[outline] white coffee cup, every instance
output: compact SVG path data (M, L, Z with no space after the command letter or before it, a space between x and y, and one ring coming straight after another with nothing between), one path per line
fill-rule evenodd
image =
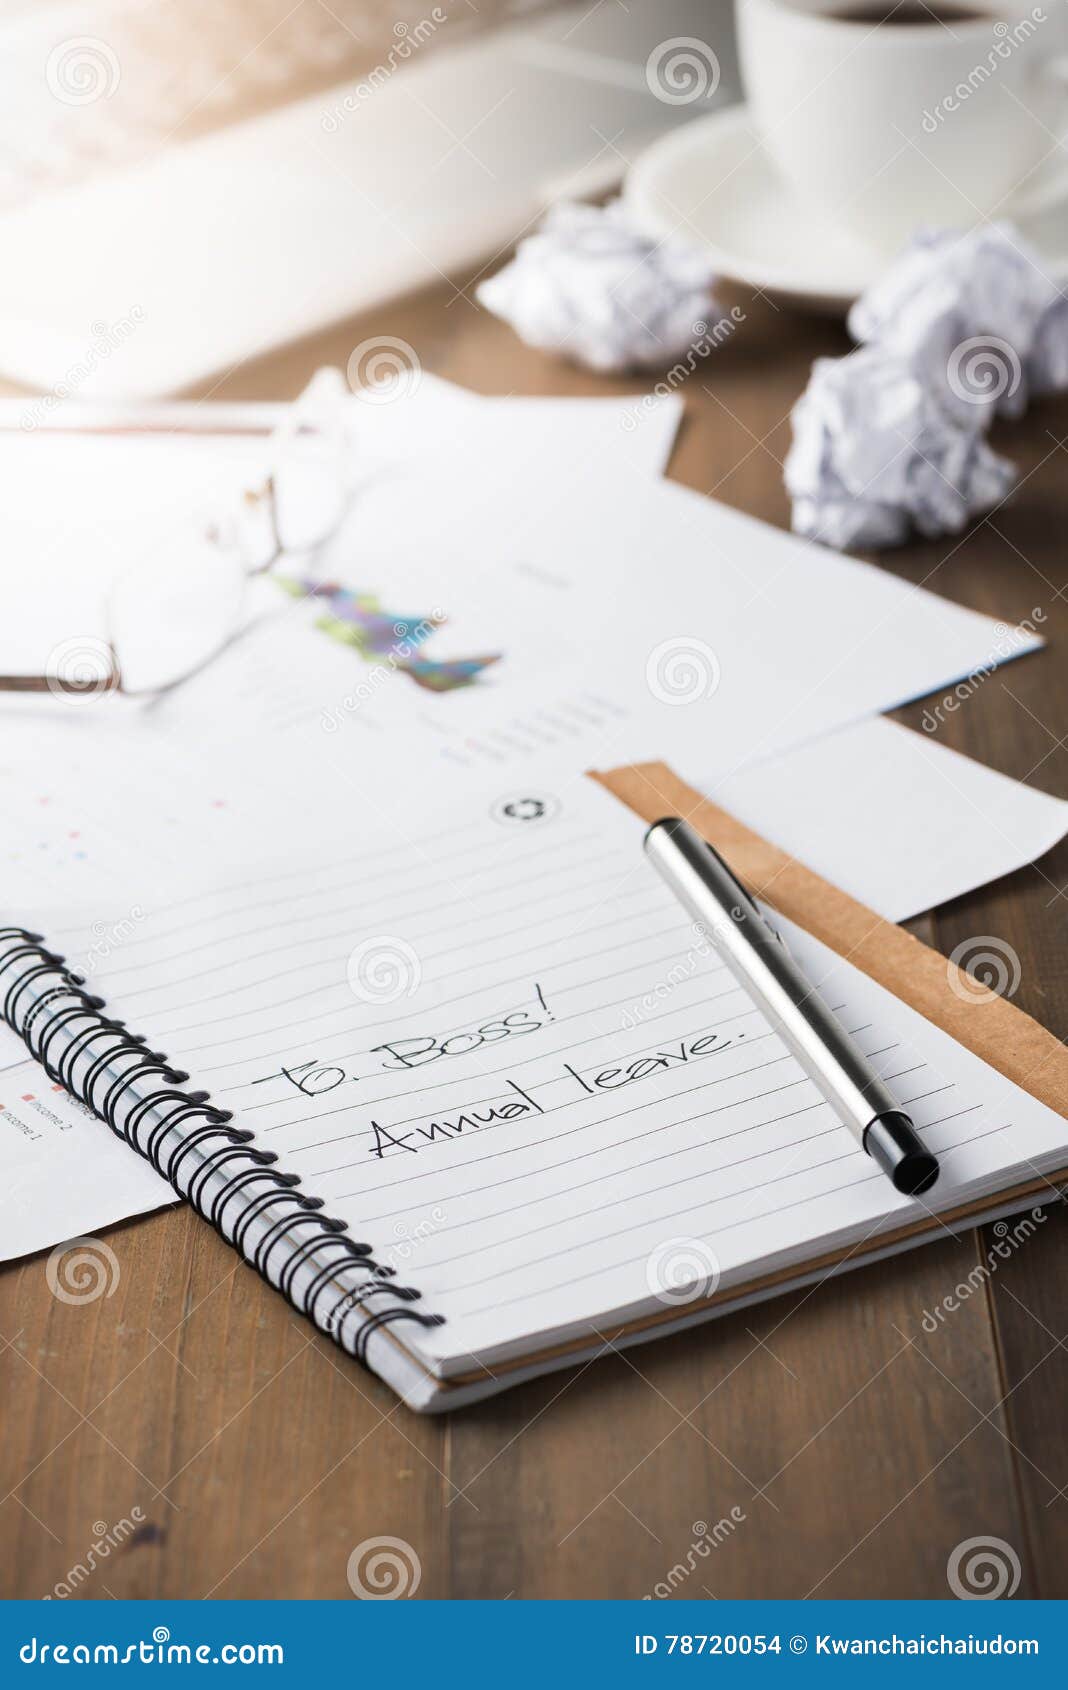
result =
M794 191L883 251L897 250L920 226L966 228L989 216L1010 218L1068 195L1068 162L1058 145L1068 122L1068 25L1062 0L958 0L956 22L950 0L926 0L944 21L884 22L895 0L737 0L739 47L746 95L764 146ZM902 0L913 18L920 8Z

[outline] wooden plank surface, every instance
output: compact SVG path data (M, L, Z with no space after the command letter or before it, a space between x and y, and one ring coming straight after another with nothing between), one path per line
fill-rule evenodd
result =
M1063 1407L1068 1391L1068 1223L1058 1207L991 1272L983 1267L998 1236L973 1232L688 1334L534 1383L444 1421L419 1420L303 1323L190 1214L175 1210L107 1232L118 1270L111 1296L70 1306L50 1294L41 1256L0 1273L0 1387L5 1407L0 1483L0 1596L347 1597L352 1578L375 1576L359 1545L385 1537L400 1540L396 1574L417 1597L946 1595L949 1557L967 1538L999 1538L1020 1562L1019 1594L1068 1595L1068 1468ZM937 731L939 740L1055 792L1068 793L1064 495L1068 406L1047 400L996 440L1023 466L1019 495L962 539L911 546L880 560L897 574L1012 622L1043 607L1052 650L983 679ZM841 328L738 296L747 320L685 383L686 419L671 471L679 480L780 525L788 520L780 466L789 437L788 413L814 356L845 350ZM235 373L213 391L225 398L292 396L320 362L340 363L369 334L402 336L427 368L490 393L616 393L634 385L591 377L523 348L463 292L444 287ZM1017 1003L1062 1036L1068 1010L1065 934L1066 850L913 925L940 950L988 933L1021 959ZM924 1318L971 1275L976 1286L943 1321ZM922 704L898 713L919 728Z

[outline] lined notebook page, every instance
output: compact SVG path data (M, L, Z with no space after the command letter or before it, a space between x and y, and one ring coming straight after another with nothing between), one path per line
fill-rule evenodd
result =
M140 919L49 935L84 967L112 1010L179 1062L364 1239L446 1320L413 1340L446 1373L529 1349L533 1335L598 1329L624 1310L647 1312L735 1283L922 1212L879 1174L644 860L641 824L603 790L581 779L558 793L512 793L426 820L418 839L383 831L316 867L290 868L156 908L145 898ZM1003 1181L1007 1167L1051 1164L1064 1145L1065 1124L814 940L782 923L789 945L944 1163L938 1204Z

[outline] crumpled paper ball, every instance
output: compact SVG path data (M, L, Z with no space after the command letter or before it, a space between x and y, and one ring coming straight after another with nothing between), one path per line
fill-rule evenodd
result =
M653 240L635 230L621 199L603 207L563 202L550 211L536 233L521 242L511 263L477 288L478 301L509 323L523 340L538 349L564 354L595 370L607 373L658 366L675 359L706 333L709 313L715 306L712 290L714 275L707 258L680 239Z
M965 233L924 233L854 305L847 320L853 337L862 343L878 343L906 359L962 423L978 417L985 425L995 415L1019 417L1033 394L1053 391L1068 384L1068 307L1055 281L1045 271L1041 257L1010 224L1001 223Z
M1026 365L1026 379L1032 398L1068 389L1068 296L1061 294L1039 319Z
M792 411L794 439L784 465L786 486L793 499L793 527L798 533L831 546L877 548L901 543L914 531L928 537L960 530L971 517L995 506L1015 481L1015 467L991 450L976 422L966 428L950 416L905 359L881 346L867 346L841 359L817 359L808 387Z

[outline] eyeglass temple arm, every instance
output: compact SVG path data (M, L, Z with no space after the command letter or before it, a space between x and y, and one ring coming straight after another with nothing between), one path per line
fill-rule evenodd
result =
M28 674L0 674L0 693L40 694L46 692L69 697L84 693L89 694L121 690L122 679L115 651L109 646L109 669L106 674L90 676L83 680L75 676L65 677L61 674L46 675Z

